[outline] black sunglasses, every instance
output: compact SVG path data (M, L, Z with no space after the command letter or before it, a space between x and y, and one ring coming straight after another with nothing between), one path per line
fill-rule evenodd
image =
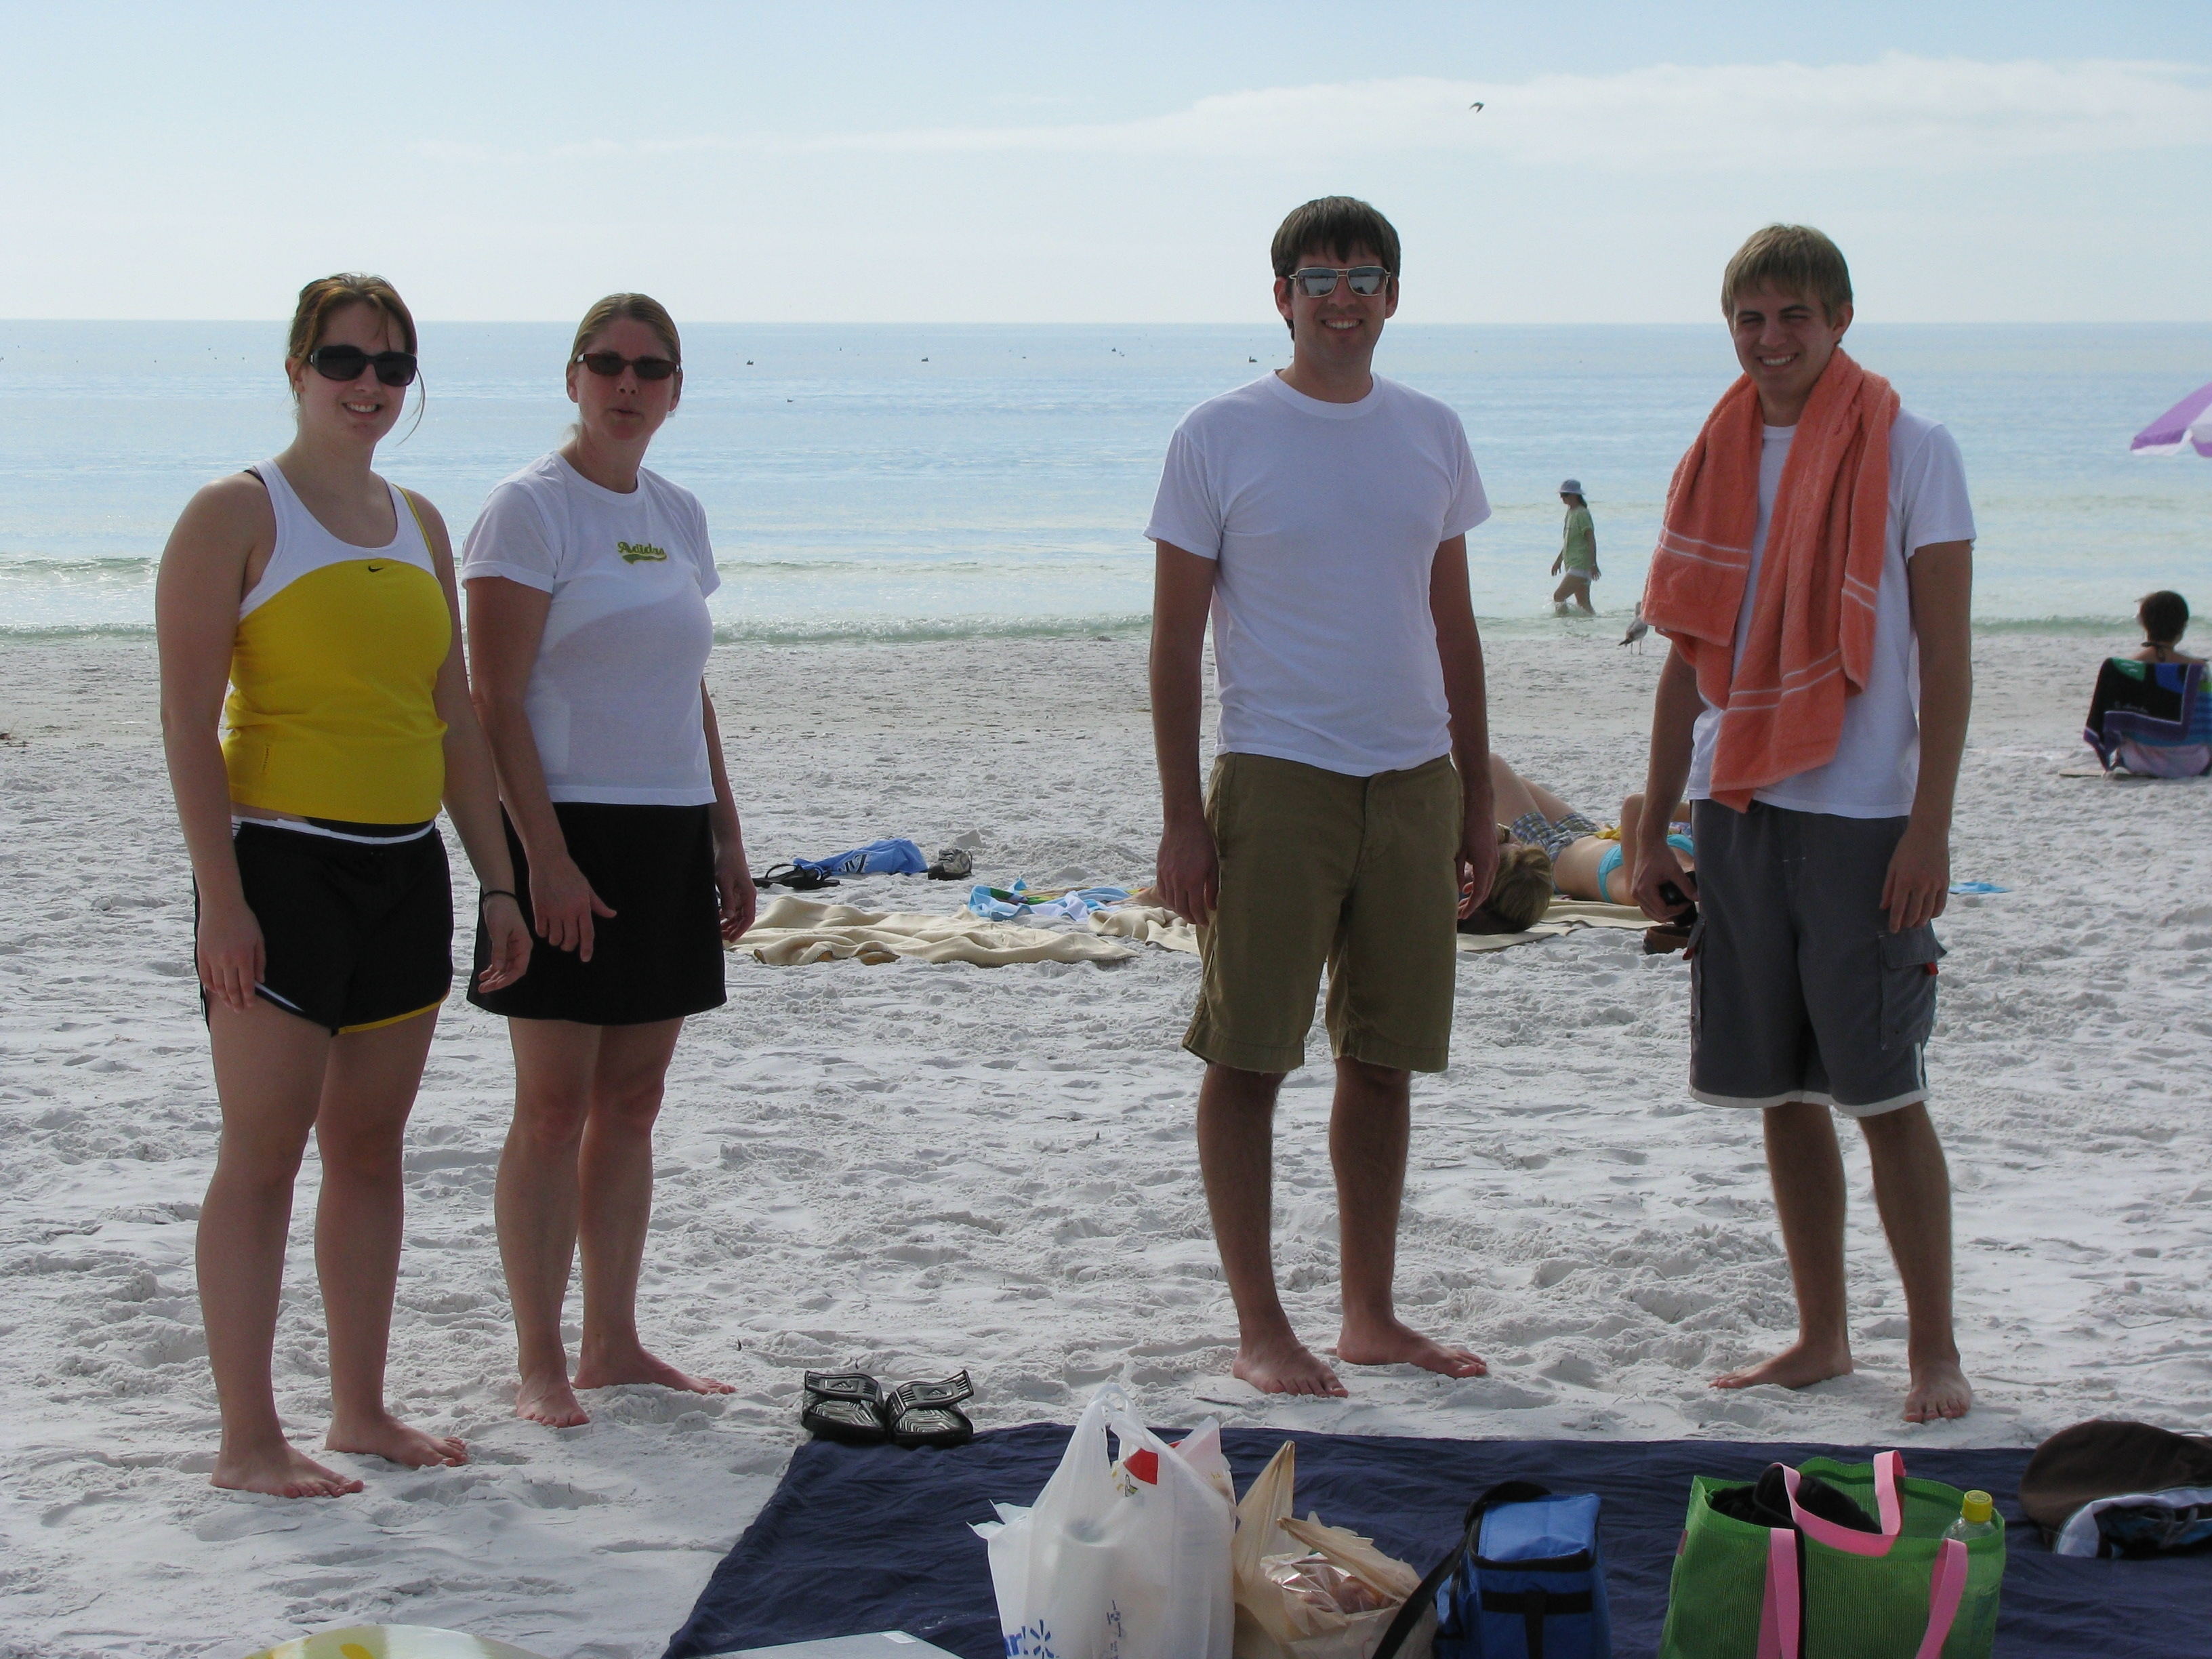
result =
M404 386L415 380L418 368L417 356L409 351L390 350L372 354L356 345L336 344L317 347L308 354L307 361L322 377L346 383L359 379L364 369L373 367L378 381L388 386Z
M580 363L595 375L610 378L620 375L625 368L633 369L640 380L654 381L665 380L679 371L680 364L671 359L657 356L626 358L612 350L581 354L574 361Z
M1352 294L1364 297L1379 294L1390 276L1389 271L1381 265L1364 265L1348 268L1311 267L1296 270L1288 279L1299 284L1306 296L1316 298L1326 297L1335 291L1340 276L1348 280Z

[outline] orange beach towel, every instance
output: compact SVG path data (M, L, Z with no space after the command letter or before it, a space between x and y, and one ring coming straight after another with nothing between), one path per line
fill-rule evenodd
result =
M1692 665L1704 699L1723 710L1710 787L1711 799L1743 811L1756 791L1829 762L1840 739L1845 699L1864 689L1872 656L1888 511L1889 435L1900 401L1889 383L1837 349L1820 377L1799 421L1774 501L1742 661L1735 665L1733 646L1756 526L1763 420L1758 393L1743 376L1723 396L1673 475L1660 541L1648 572L1642 615Z

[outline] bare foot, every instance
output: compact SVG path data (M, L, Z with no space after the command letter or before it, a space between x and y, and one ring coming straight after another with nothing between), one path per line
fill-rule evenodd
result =
M378 1455L393 1462L416 1468L465 1465L468 1461L464 1444L458 1437L432 1436L383 1412L374 1417L356 1421L333 1421L325 1441L326 1449L337 1451Z
M556 1428L578 1427L590 1421L566 1376L557 1374L537 1377L525 1376L519 1389L514 1412L517 1417Z
M1960 1418L1967 1414L1972 1404L1972 1389L1956 1359L1915 1363L1911 1367L1911 1386L1903 1413L1905 1421L1925 1422Z
M654 1385L702 1395L734 1393L734 1386L717 1380L688 1374L639 1346L622 1354L596 1357L587 1350L580 1358L574 1386L580 1389L635 1384Z
M1232 1367L1233 1374L1264 1393L1344 1398L1349 1393L1329 1366L1295 1338L1286 1335L1275 1342L1241 1344Z
M1853 1365L1847 1346L1841 1345L1818 1345L1801 1340L1762 1363L1714 1379L1711 1386L1720 1389L1737 1389L1770 1384L1796 1389L1851 1372Z
M1395 1320L1354 1335L1348 1328L1340 1333L1335 1351L1338 1358L1348 1364L1375 1365L1405 1363L1449 1377L1469 1378L1487 1375L1486 1362L1467 1348L1439 1342Z
M363 1483L320 1465L284 1441L264 1450L243 1455L220 1453L210 1483L217 1487L287 1498L332 1497L362 1492Z

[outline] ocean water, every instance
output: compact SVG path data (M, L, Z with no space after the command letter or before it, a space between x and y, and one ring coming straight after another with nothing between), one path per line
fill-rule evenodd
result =
M1188 407L1284 362L1285 331L1253 326L696 325L687 330L685 395L648 463L703 499L725 580L713 603L722 636L770 642L1127 632L1146 625L1152 550L1140 539L1166 439ZM1895 382L1908 405L1948 423L1964 449L1980 530L1975 613L1981 627L2110 629L2149 588L2173 586L2212 609L2212 462L2130 457L2130 435L2212 372L2212 325L1866 325L1854 330L1851 349ZM27 641L150 630L153 576L169 526L195 487L282 449L291 422L275 323L0 323L0 638ZM1475 607L1492 632L1614 626L1633 609L1673 465L1735 368L1718 325L1639 327L1391 326L1377 369L1445 399L1462 413L1496 513L1469 540ZM560 373L570 331L564 325L427 324L422 332L427 406L380 450L380 471L434 500L460 538L495 482L562 440L569 415ZM1548 611L1562 477L1584 481L1598 527L1601 623L1562 624Z

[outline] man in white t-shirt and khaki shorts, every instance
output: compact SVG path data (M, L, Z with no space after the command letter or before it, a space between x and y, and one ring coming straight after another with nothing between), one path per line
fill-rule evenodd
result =
M1399 239L1369 204L1340 196L1308 203L1288 217L1273 243L1275 301L1292 335L1291 366L1198 406L1173 434L1147 536L1158 545L1151 687L1164 815L1158 882L1167 904L1200 926L1203 988L1184 1046L1207 1062L1196 1123L1206 1193L1240 1329L1235 1373L1266 1392L1342 1396L1344 1385L1291 1328L1274 1283L1271 1230L1272 1115L1284 1074L1301 1066L1324 965L1336 1082L1329 1139L1340 1206L1343 1320L1334 1354L1352 1364L1409 1364L1457 1378L1484 1374L1479 1357L1407 1328L1393 1310L1395 1238L1409 1136L1411 1073L1446 1066L1462 888L1486 894L1496 860L1481 653L1469 598L1464 535L1490 513L1459 419L1444 404L1371 374L1374 349L1398 301ZM1202 655L1211 616L1221 720L1210 787L1200 775Z
M1683 913L1669 882L1699 906L1692 939L1692 1094L1710 1104L1759 1109L1777 1211L1798 1305L1798 1340L1773 1358L1717 1378L1715 1387L1807 1386L1851 1370L1844 1276L1845 1176L1831 1111L1857 1120L1870 1152L1874 1191L1908 1305L1909 1420L1962 1417L1972 1401L1954 1340L1950 1179L1928 1108L1924 1047L1933 1024L1939 945L1929 923L1946 908L1951 812L1971 702L1969 609L1974 526L1959 449L1943 427L1901 408L1893 390L1838 349L1853 314L1843 254L1818 230L1778 224L1752 236L1727 267L1722 300L1744 377L1723 398L1676 473L1643 612L1674 644L1657 688L1634 897L1655 918ZM1686 791L1692 805L1697 871L1688 875L1663 841L1669 810Z

